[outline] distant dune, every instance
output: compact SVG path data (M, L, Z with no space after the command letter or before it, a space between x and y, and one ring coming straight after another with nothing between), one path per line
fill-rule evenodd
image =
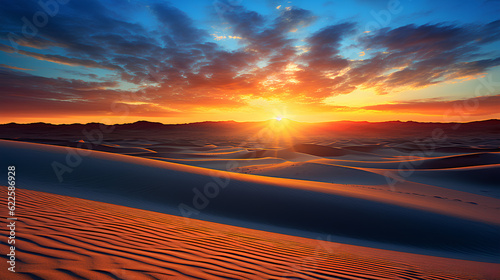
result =
M304 153L321 157L329 157L342 156L347 154L348 153L344 150L337 148L318 145L312 144L298 144L294 146L290 149L296 152Z

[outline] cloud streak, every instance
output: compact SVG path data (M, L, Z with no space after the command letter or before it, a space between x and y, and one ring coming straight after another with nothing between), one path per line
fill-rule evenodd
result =
M362 107L359 109L399 113L406 113L430 115L443 116L486 116L498 113L498 109L500 105L500 95L493 95L491 96L486 96L476 97L460 100L453 100L449 101L432 99L428 100L416 100L412 101L386 104L382 104Z

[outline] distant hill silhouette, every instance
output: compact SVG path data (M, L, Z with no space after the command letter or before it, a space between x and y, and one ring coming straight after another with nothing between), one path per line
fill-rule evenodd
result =
M220 136L220 137L237 136L242 133L253 134L265 131L267 127L271 131L277 127L291 131L297 135L339 137L375 137L379 136L388 137L405 137L409 136L420 137L430 136L432 132L437 133L441 131L447 135L464 135L474 137L474 135L495 135L500 134L500 120L496 119L463 123L449 123L415 122L411 121L405 122L398 121L378 122L354 121L345 121L314 123L297 122L285 119L280 121L272 119L267 121L257 122L214 121L180 124L163 124L158 122L140 121L132 123L109 125L98 123L78 124L51 124L42 122L26 124L9 123L0 125L0 138L6 139L31 137L53 138L59 135L81 135L82 131L103 130L106 135L120 137L124 135L135 136L142 135L144 139L153 136L169 137L174 134L178 136L187 135L191 137Z

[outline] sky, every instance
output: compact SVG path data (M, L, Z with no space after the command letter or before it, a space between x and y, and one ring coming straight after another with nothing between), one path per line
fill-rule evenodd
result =
M361 121L407 121L458 122L500 118L500 1L371 0L339 1L219 0L201 1L51 0L31 1L3 0L0 14L0 123L18 122L85 123L127 123L144 120L168 123L184 123L206 121L261 121L274 118L288 118L296 121L317 122L346 120Z

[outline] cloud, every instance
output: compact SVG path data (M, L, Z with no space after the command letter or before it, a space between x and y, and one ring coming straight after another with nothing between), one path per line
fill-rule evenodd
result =
M363 82L365 87L376 88L379 93L386 93L394 89L409 87L414 88L421 88L454 79L458 79L468 76L481 74L493 67L500 65L500 58L478 59L481 55L480 46L499 39L489 35L499 33L500 26L496 21L482 26L464 26L437 24L416 25L412 24L393 29L385 28L361 37L360 42L365 47L378 51L372 58L361 63L347 74L354 79ZM388 74L385 72L395 69L399 70Z
M482 27L478 33L478 35L477 40L482 44L490 43L496 41L500 40L500 20L496 20L496 21L491 22L483 27Z
M19 54L35 58L35 59L57 63L67 65L76 66L80 66L96 68L100 68L112 70L121 70L121 67L108 63L101 63L93 60L62 56L60 55L47 55L34 52L27 51L21 50L16 50L11 47L6 45L0 44L0 51L11 53L17 52Z
M118 104L126 104L127 111L132 116L166 117L179 114L179 110L186 110L191 112L214 106L222 108L231 108L243 106L237 99L232 100L224 96L209 96L196 92L191 95L181 95L174 98L176 94L161 94L161 88L147 88L139 92L133 92L116 89L118 82L112 81L91 82L73 79L53 78L47 78L5 68L0 68L0 83L2 87L2 95L0 95L0 116L7 117L41 116L45 116L53 114L65 116L81 116L110 115ZM170 107L174 105L177 109Z
M33 69L30 69L18 67L4 64L0 64L0 67L12 69L16 70L27 71L33 71Z
M452 117L456 120L462 117L471 116L486 116L498 113L498 109L500 105L500 95L488 96L474 97L462 100L451 100L451 101L435 99L409 101L387 104L382 104L362 107L359 109L381 111L395 113L406 113L432 115L441 116Z
M208 33L204 30L195 27L193 21L185 13L165 2L153 4L151 9L160 22L161 24L162 32L167 31L164 39L167 43L182 44L197 43L202 39L208 37Z

